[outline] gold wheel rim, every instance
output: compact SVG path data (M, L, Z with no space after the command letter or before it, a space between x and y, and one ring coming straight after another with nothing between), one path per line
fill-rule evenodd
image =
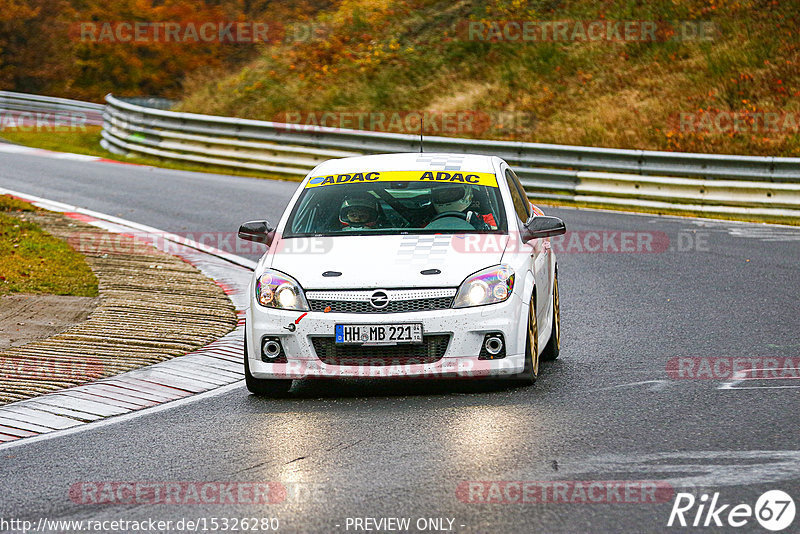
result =
M535 311L535 303L533 299L531 299L531 303L529 311L529 337L531 349L532 368L534 377L538 376L538 328Z

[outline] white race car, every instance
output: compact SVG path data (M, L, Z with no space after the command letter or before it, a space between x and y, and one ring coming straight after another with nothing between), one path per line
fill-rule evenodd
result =
M346 378L449 377L507 376L529 383L536 381L540 361L556 359L560 346L560 317L556 259L547 238L567 231L562 220L546 216L529 202L519 181L506 162L495 156L408 153L357 157L325 161L310 172L297 189L276 228L263 220L243 224L238 237L267 244L269 248L259 261L250 286L245 333L245 367L247 388L256 395L285 395L295 379L307 377Z

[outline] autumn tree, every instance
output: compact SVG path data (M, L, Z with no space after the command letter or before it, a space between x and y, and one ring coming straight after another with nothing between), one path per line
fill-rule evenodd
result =
M261 44L250 42L200 41L189 39L178 41L151 40L125 41L115 35L110 39L92 39L90 34L81 30L88 24L116 28L122 23L195 23L267 22L271 25L302 19L331 4L333 0L298 0L277 2L273 0L105 0L0 0L0 88L100 101L109 91L121 95L151 95L179 97L185 75L202 69L233 70L254 56Z

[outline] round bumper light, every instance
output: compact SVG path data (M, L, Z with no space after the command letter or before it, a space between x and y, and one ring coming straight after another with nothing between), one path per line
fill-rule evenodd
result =
M282 346L278 341L274 340L265 340L262 346L262 354L266 360L274 360L281 356L282 350Z
M503 350L504 345L503 340L498 337L488 337L485 342L485 348L488 354L495 356L501 353Z

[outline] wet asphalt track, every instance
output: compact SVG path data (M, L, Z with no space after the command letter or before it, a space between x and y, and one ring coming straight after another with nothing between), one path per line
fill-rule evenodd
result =
M767 489L783 489L800 504L800 380L753 380L722 390L729 379L674 379L667 373L668 361L676 357L800 357L800 229L552 208L545 211L565 219L570 231L659 232L657 239L688 250L651 253L562 253L558 256L564 333L561 359L543 366L537 385L521 389L505 383L409 381L307 381L295 385L293 398L269 401L249 396L243 387L127 420L0 451L0 518L114 520L278 517L281 532L357 532L347 518L410 517L412 528L419 518L448 518L455 532L665 532L673 496L660 503L578 503L478 504L456 492L465 481L660 481L677 491L720 492L720 502L752 504ZM241 221L265 217L276 220L297 184L118 165L54 160L32 156L0 154L0 186L81 206L173 232L234 232ZM69 499L73 484L93 481L280 482L290 491L283 503L267 505L81 504ZM766 532L752 519L740 531Z

